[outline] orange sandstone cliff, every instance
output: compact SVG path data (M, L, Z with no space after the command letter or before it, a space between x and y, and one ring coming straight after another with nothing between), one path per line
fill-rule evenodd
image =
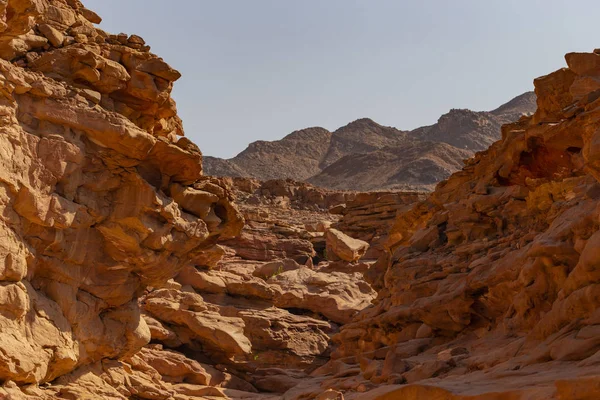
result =
M101 19L78 1L44 0L0 0L0 79L2 84L0 100L0 380L7 386L48 383L79 368L104 360L130 358L151 340L150 329L141 315L137 300L148 287L160 287L220 239L236 236L244 223L232 201L228 189L218 181L201 176L201 152L184 138L171 94L172 85L181 75L152 53L139 36L111 36L92 25Z
M345 393L345 399L600 399L600 225L600 52L566 54L568 67L534 80L539 107L534 115L503 127L503 139L468 161L464 169L439 185L433 195L398 217L386 243L391 252L379 261L387 266L377 301L336 334L332 360L315 374L321 386L318 390L297 388L307 399L330 387Z
M77 0L0 0L0 385L0 399L293 399L588 400L600 398L600 221L600 52L568 54L567 67L535 81L538 109L534 115L503 127L503 139L466 162L466 166L425 198L415 194L362 194L326 191L295 182L215 179L203 176L201 151L185 137L170 92L180 74L151 52L140 36L108 35L95 26L101 19Z

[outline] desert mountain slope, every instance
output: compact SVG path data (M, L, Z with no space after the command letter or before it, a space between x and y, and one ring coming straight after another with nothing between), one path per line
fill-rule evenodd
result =
M537 107L535 92L528 92L516 97L498 108L489 112L498 118L499 118L502 124L509 123L516 121L520 118L523 113L534 113Z
M277 179L290 179L309 182L327 188L360 190L407 189L430 190L440 181L461 168L463 160L473 155L475 151L483 150L500 138L500 128L502 124L515 121L522 115L535 112L535 93L528 92L489 112L477 112L455 109L444 115L433 125L416 129L410 132L382 126L367 118L357 120L331 133L321 128L313 128L292 133L282 140L273 142L256 142L230 161L206 156L203 163L207 174L218 176L251 177L262 180ZM355 156L361 159L360 167L349 165L348 160ZM424 153L420 154L414 149L421 149ZM439 146L441 142L450 146ZM386 171L385 176L381 176L382 171Z
M233 169L244 171L244 175L253 176L259 175L264 180L293 177L299 180L304 180L320 171L320 165L330 146L332 134L327 130L316 127L293 132L281 140L272 142L262 141L254 142L245 150L227 163L232 165ZM211 165L209 161L206 165Z
M328 150L320 165L321 169L326 168L344 157L359 154L363 154L379 150L388 147L398 147L408 141L407 133L391 127L387 127L380 125L372 120L367 118L363 118L355 121L345 126L340 128L333 133L330 145Z
M459 169L463 166L462 160L471 156L471 152L454 147L445 143L426 141L408 141L400 147L387 147L371 152L347 155L325 168L322 172L307 180L312 184L323 187L341 190L374 191L384 188L391 190L404 190L408 189L426 191L453 172Z

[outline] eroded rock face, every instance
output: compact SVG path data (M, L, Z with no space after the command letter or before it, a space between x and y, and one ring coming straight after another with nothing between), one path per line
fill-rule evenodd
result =
M290 390L288 399L315 396L331 388L343 391L346 399L414 399L429 398L452 399L585 399L597 397L600 343L596 334L599 325L598 314L599 210L600 108L597 78L600 74L600 53L567 54L568 67L535 80L538 108L535 114L503 127L503 139L468 162L466 168L438 186L437 190L426 200L398 216L387 243L392 253L381 259L388 265L376 305L361 312L351 323L344 325L334 341L338 346L328 364L314 373L319 390L308 385Z
M151 340L151 332L140 311L137 300L147 287L160 287L217 240L236 236L244 222L231 201L229 189L220 181L202 177L201 152L179 135L183 134L170 91L180 74L147 50L141 38L111 36L92 25L100 19L77 1L43 0L10 0L1 2L0 41L0 232L0 381L12 381L20 385L49 382L78 368L132 357ZM188 207L188 198L193 198L194 206Z
M259 193L253 181L235 182L202 176L202 155L198 148L185 138L170 92L180 74L150 52L140 36L110 35L93 26L101 19L76 0L0 0L0 121L0 383L0 396L19 399L92 398L122 399L279 398L258 392L283 393L303 381L329 359L331 336L374 299L376 294L363 278L364 266L332 271L327 263L313 266L317 253L312 242L336 219L325 211L334 204L345 203L353 195L321 191L309 185L275 181L261 184ZM245 220L232 201L245 189L243 211L249 222L239 238ZM305 226L320 226L320 233L309 232ZM274 210L271 217L261 205Z
M375 192L373 193L359 193L352 199L348 201L340 211L342 217L334 227L357 239L365 241L371 245L364 257L370 259L379 259L385 252L385 242L398 214L410 210L415 203L426 198L425 193L411 192Z
M240 237L219 244L223 258L216 262L211 258L197 259L196 265L184 267L169 288L151 291L141 299L145 320L150 328L153 342L182 353L181 357L195 361L203 360L205 366L212 365L233 378L216 382L215 386L241 390L258 396L257 392L282 393L307 380L313 371L328 362L332 335L338 332L341 324L348 322L375 299L376 293L364 279L364 273L371 266L337 262L337 269L326 260L314 265L318 258L311 239L323 237L325 229L337 218L327 213L327 205L338 203L340 194L327 193L304 184L280 181L261 183L245 179L234 182L236 200L246 218L246 224ZM247 237L254 237L254 251L249 251ZM167 374L164 378L169 381L174 377ZM189 380L192 375L185 375L183 381ZM302 254L293 250L305 248ZM290 243L303 244L291 248Z
M183 134L169 90L180 75L152 53L139 36L111 36L93 26L101 19L75 0L0 0L0 369L0 397L23 399L196 399L200 398L285 399L589 399L599 397L597 372L600 358L598 302L600 227L600 86L600 54L575 53L566 56L569 67L536 80L538 112L503 128L503 140L477 156L425 200L406 210L405 198L330 192L287 181L226 181L202 176L201 153ZM394 213L399 213L385 246L373 236L379 252L389 249L377 262L324 261L325 235L333 227L355 238L380 235ZM331 208L364 224L363 229L344 232L344 220L326 211ZM248 222L241 237L244 220L234 203L235 195ZM497 112L510 115L513 106Z

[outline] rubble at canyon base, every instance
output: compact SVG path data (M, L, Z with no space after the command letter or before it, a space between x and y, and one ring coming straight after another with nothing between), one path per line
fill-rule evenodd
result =
M290 180L259 181L243 178L213 178L202 175L202 153L185 137L170 92L180 74L152 53L139 35L110 35L95 26L102 20L76 0L0 0L0 165L0 398L15 399L378 399L520 399L586 400L600 398L599 284L600 244L600 52L567 54L568 67L536 80L537 112L503 127L503 139L467 161L464 169L440 184L431 195L406 192L362 193L326 190Z

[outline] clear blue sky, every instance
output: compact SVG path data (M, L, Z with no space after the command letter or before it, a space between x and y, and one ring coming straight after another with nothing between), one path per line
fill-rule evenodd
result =
M226 157L234 156L252 141L278 139L294 130L312 126L321 126L333 130L361 117L369 117L382 124L408 129L430 124L451 108L491 109L532 87L532 79L564 66L563 54L570 51L589 51L600 46L599 24L600 2L596 0L199 0L82 0L87 7L96 11L105 19L100 27L112 33L135 33L145 38L153 51L183 73L183 78L175 84L174 94L187 136L197 143L205 154Z

